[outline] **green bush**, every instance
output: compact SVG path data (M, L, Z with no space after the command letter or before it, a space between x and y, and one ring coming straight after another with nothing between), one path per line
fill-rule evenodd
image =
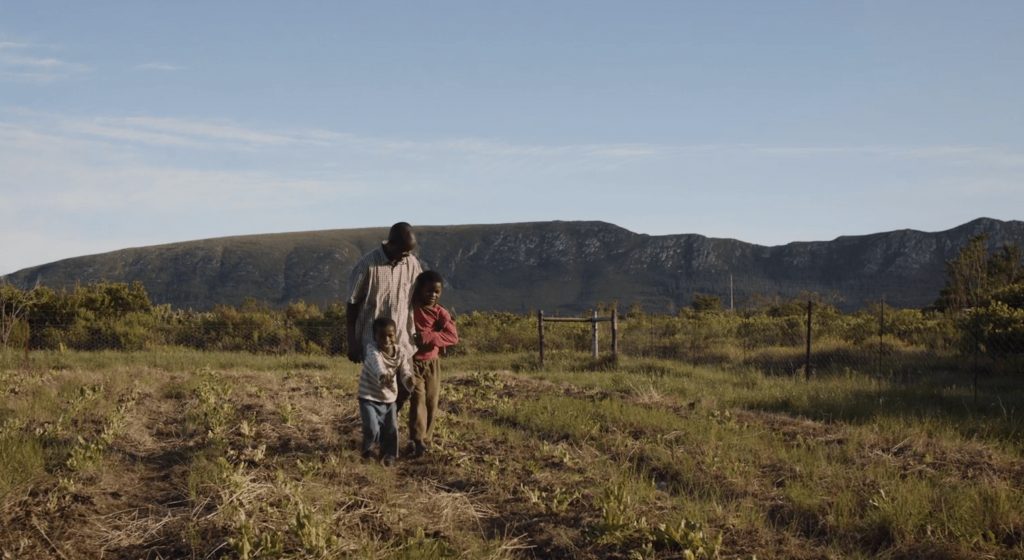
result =
M975 338L992 356L1024 352L1021 320L1024 285L1014 284L995 291L987 304L964 312L895 309L880 304L846 315L816 294L802 294L799 299L759 298L754 305L736 311L719 309L708 295L695 308L682 307L676 315L645 313L637 303L619 318L618 351L631 356L683 360L695 364L777 364L769 369L791 371L804 361L799 355L807 341L807 304L813 302L811 330L813 348L843 356L884 346L940 352L973 352ZM345 302L335 301L323 309L299 300L277 310L250 297L237 306L219 305L206 312L171 309L169 305L152 306L141 284L102 283L58 291L43 287L32 290L27 320L30 349L133 350L161 346L180 346L203 350L236 351L265 354L345 355ZM474 312L454 316L461 341L447 352L451 355L536 352L538 342L536 313ZM591 324L562 322L545 324L545 345L548 352L588 352L591 347ZM603 353L611 346L609 323L599 324L600 348ZM24 345L24 329L11 325L8 344ZM27 293L2 285L4 302L28 297ZM597 306L602 317L611 310L602 303ZM581 315L589 319L591 310Z
M965 337L967 344L973 347L976 343L979 349L990 355L999 356L1024 353L1024 309L1017 309L999 301L992 301L985 307L978 307L967 310L962 317L960 324L962 329L970 335Z

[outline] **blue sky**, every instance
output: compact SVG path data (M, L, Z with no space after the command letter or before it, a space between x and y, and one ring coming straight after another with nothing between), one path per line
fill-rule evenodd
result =
M429 225L599 219L647 234L694 233L770 245L907 228L938 232L978 217L1024 220L1024 2L1002 2L741 2L549 2L19 2L0 0L0 274L64 258L125 248L221 236L389 225L397 220Z

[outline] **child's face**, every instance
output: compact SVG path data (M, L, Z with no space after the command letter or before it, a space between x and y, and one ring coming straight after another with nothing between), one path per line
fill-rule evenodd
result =
M379 329L374 332L374 339L378 349L385 353L389 354L393 351L396 334L395 326L388 325L383 328Z
M425 284L421 287L420 298L425 307L433 307L439 300L442 293L442 285L439 281L434 283Z

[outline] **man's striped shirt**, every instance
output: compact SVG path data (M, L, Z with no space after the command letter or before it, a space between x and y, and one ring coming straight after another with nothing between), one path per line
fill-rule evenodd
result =
M372 324L377 317L386 317L392 319L396 324L397 343L405 355L412 356L416 350L413 340L414 324L410 302L414 280L423 271L416 257L409 255L392 266L384 252L382 242L381 246L363 256L354 267L348 280L348 304L359 305L359 313L355 329L357 343L360 348L373 341Z

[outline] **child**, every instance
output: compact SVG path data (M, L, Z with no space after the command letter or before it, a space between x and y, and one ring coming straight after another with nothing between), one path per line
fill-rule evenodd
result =
M374 320L372 325L373 341L367 344L358 389L359 408L362 427L362 458L369 458L372 445L378 442L384 466L390 467L394 462L398 452L398 435L396 401L398 389L397 383L400 377L402 383L408 386L411 377L408 364L408 356L403 353L396 342L396 324L392 319L380 317Z
M414 341L418 347L413 359L413 375L410 387L410 406L409 423L410 439L415 446L414 457L421 457L430 445L435 415L438 404L440 388L440 371L439 350L455 344L458 339L455 325L448 312L437 303L442 293L443 278L435 271L425 271L418 275L414 284L411 304L413 309L415 329Z

